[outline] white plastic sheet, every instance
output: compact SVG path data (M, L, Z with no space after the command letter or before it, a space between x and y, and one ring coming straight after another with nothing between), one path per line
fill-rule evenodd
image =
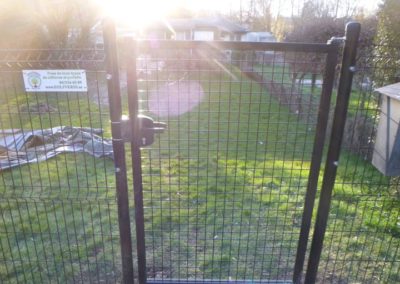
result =
M13 130L5 131L1 131L0 142L0 170L6 169L23 165L28 163L41 162L53 157L62 153L70 152L77 153L82 152L87 153L97 158L104 157L113 157L112 143L111 139L105 139L101 137L102 133L102 129L84 128L65 126L59 126L54 128L29 131Z

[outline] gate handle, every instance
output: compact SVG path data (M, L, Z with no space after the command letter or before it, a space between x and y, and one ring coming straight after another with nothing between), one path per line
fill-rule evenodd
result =
M139 128L139 137L137 137L140 147L148 146L154 143L154 134L159 134L164 132L167 127L167 124L163 122L159 122L155 121L150 117L143 115L138 115L137 117ZM134 138L131 129L131 122L129 118L124 117L124 119L121 119L122 135L123 141L129 143L134 142Z
M153 123L153 127L151 128L154 133L163 133L166 128L167 128L167 124L163 122L159 122L155 121Z

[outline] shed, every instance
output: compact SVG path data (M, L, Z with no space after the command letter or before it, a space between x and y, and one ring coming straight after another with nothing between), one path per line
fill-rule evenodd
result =
M376 138L373 155L372 163L379 171L388 176L400 176L400 132L399 128L400 118L400 83L397 83L376 89L375 91L380 93L382 97L381 109Z

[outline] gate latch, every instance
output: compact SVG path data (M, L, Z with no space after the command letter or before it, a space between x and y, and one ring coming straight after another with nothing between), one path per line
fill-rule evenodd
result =
M166 123L154 121L152 118L144 115L138 115L137 120L138 120L139 134L138 140L141 147L148 146L154 143L154 134L159 133L163 133L167 126ZM131 127L129 118L124 117L121 121L123 142L133 142L135 138L131 132Z

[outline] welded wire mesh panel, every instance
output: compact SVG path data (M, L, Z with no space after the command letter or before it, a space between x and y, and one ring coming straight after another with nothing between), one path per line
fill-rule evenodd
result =
M147 264L148 279L268 279L291 280L309 171L326 55L312 52L292 52L275 50L239 51L233 46L223 49L182 47L178 43L167 48L154 43L154 48L140 48L137 61L139 85L140 112L168 124L168 129L158 137L153 145L142 150Z
M358 51L359 57L357 63L358 71L355 76L350 100L349 113L345 129L344 146L341 156L332 203L332 207L325 240L325 245L319 269L319 282L324 283L400 283L400 229L399 192L400 186L398 177L387 177L376 169L371 163L374 150L374 144L377 138L376 132L382 106L379 94L373 92L374 88L385 86L398 80L399 47L381 46L371 46ZM379 56L377 51L382 48L394 51Z
M45 51L14 50L0 56L1 61L0 82L0 166L0 278L2 283L66 283L77 282L83 283L120 282L120 251L114 173L110 136L107 91L105 73L100 63L94 59L87 50L79 52L73 50ZM78 69L85 69L88 88L88 92L26 92L23 80L22 70L39 69ZM9 59L12 52L14 60Z

